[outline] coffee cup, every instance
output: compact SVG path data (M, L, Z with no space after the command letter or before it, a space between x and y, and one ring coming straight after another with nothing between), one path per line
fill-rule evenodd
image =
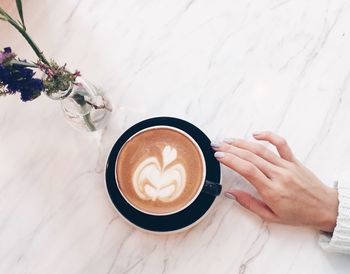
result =
M194 139L184 131L178 128L165 125L146 127L135 133L125 141L117 156L115 170L116 183L119 191L128 204L138 211L149 215L158 216L164 216L174 214L182 211L191 205L197 198L202 193L212 196L216 196L220 194L221 190L221 185L217 183L206 180L207 169L204 155L200 147Z
M107 159L105 173L106 190L113 205L124 219L133 225L148 232L163 233L179 232L189 228L200 222L207 214L221 191L221 171L220 164L214 156L214 152L210 144L210 140L203 131L188 121L173 117L155 117L138 122L129 128L117 139L112 148Z

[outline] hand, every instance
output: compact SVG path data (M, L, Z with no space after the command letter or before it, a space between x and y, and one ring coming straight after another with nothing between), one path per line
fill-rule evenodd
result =
M330 232L334 230L338 211L338 195L337 191L325 185L309 170L300 163L294 156L286 141L282 138L271 132L261 132L253 135L256 140L260 140L267 141L276 147L279 154L278 156L270 150L257 142L253 142L241 139L230 139L218 143L213 141L212 146L215 151L216 149L215 157L223 164L237 172L252 184L257 190L263 201L257 199L250 194L246 192L238 190L229 190L226 195L236 199L239 204L258 215L264 220L279 223L293 225L305 225L312 226L321 230Z

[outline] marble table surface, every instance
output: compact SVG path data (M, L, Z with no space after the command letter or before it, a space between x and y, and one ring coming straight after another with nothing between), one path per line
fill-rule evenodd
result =
M265 223L232 201L220 196L205 219L192 229L173 235L153 235L134 228L124 221L110 204L104 183L104 167L110 148L123 131L139 120L154 116L167 115L183 118L197 125L211 138L240 137L251 139L251 132L265 129L274 131L287 138L296 155L328 184L350 165L350 2L345 0L311 0L307 1L271 0L240 1L156 0L105 1L87 0L28 0L23 3L28 30L47 55L72 69L78 68L86 78L103 88L114 105L114 111L107 128L98 134L83 134L71 128L63 116L59 104L44 96L31 103L22 103L17 96L0 97L0 274L51 273L141 273L145 274L198 273L291 273L349 273L350 258L345 255L326 253L317 244L318 232L311 229ZM0 47L11 46L22 58L35 59L33 53L19 34L0 21ZM223 190L235 187L254 190L233 171L223 168ZM13 1L0 0L0 4L12 14L16 14Z

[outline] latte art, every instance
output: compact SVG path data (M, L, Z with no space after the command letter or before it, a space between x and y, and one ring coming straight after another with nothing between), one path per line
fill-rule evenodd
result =
M125 199L133 206L137 209L150 214L161 215L171 214L186 207L199 193L204 182L204 159L198 146L190 137L178 130L175 130L169 127L155 127L137 133L133 136L124 144L119 153L117 158L116 173L118 186Z
M171 165L177 158L177 150L169 146L165 146L162 152L162 162L156 157L150 156L140 163L133 174L133 186L136 193L139 197L145 200L150 200L154 201L158 199L164 202L169 202L175 200L184 190L186 179L186 172L184 166L180 163Z

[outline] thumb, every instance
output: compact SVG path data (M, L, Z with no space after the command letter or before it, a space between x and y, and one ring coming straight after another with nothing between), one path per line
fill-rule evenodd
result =
M276 220L276 216L274 212L262 201L254 197L250 194L246 192L237 190L231 190L227 192L226 191L225 196L229 198L234 199L242 206L262 218L263 220L272 221Z

